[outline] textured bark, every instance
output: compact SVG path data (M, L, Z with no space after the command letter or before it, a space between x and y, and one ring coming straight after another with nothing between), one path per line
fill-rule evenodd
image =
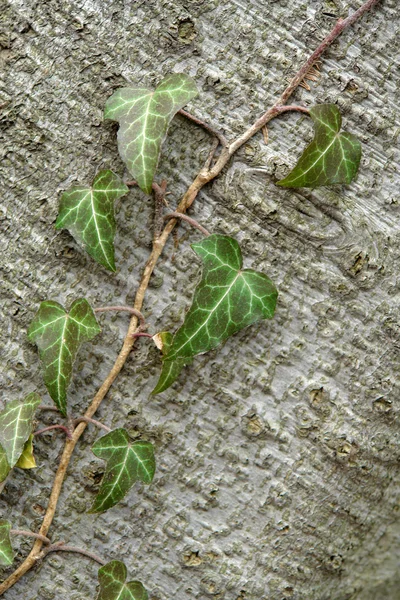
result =
M90 426L75 455L50 537L126 562L131 577L144 581L152 600L211 598L230 600L398 600L400 584L398 351L400 204L397 100L399 96L399 21L397 0L383 0L374 11L341 37L324 57L320 81L295 95L296 103L336 102L343 113L345 127L363 141L363 160L355 183L330 189L285 191L273 186L273 178L284 176L313 132L306 116L289 114L270 124L268 146L259 135L240 151L222 177L203 191L190 213L212 232L235 234L241 242L248 266L264 270L278 285L280 294L276 318L240 333L217 351L198 358L166 394L150 397L160 369L158 352L142 339L97 415L109 426L126 426L134 436L142 436L156 444L159 469L151 487L137 485L121 505L101 516L87 515L104 465L88 449L99 433ZM169 71L185 71L195 78L202 93L187 109L218 126L229 137L239 134L272 103L289 78L350 3L355 10L361 1L165 0L136 1L108 0L10 0L3 10L0 58L5 75L0 93L2 150L1 260L3 309L1 383L8 401L38 388L47 403L36 350L26 342L26 329L41 300L51 298L67 304L84 295L94 306L131 303L151 243L152 201L135 189L118 204L117 274L109 275L80 250L67 232L54 232L59 193L76 181L90 183L99 167L124 172L116 150L116 124L102 122L102 107L114 89L131 81L153 85ZM153 277L144 311L153 331L176 328L182 319L199 274L199 263L190 252L184 224L178 251L170 243ZM0 517L11 519L13 528L39 530L61 446L60 433L50 432L36 441L38 468L30 472L14 471L0 498ZM7 600L32 599L82 600L96 597L96 566L81 556L57 554L48 558L4 595ZM123 339L128 317L102 315L103 334L81 350L69 398L74 417L81 414L109 369ZM172 209L207 155L211 137L182 117L175 118L166 141L158 175L168 179ZM32 540L17 539L18 562L28 553ZM42 422L50 424L55 415L45 414Z

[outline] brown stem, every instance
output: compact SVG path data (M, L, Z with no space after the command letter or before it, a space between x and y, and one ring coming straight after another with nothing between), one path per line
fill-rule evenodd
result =
M128 312L132 315L136 316L139 320L142 328L146 328L146 322L144 317L142 313L139 311L131 307L121 306L109 306L107 307L103 307L95 308L94 311L96 313L112 311L123 311Z
M82 549L78 547L65 545L64 542L59 542L54 544L53 544L45 549L45 555L46 555L52 552L60 552L58 551L77 553L90 558L100 564L104 566L107 562L97 555L89 551Z
M59 412L59 410L58 408L53 406L39 405L37 409L38 410L50 411L55 412Z
M224 135L220 132L207 123L201 119L182 109L177 112L183 116L194 122L196 124L200 126L219 140L220 144L224 147L228 145L228 141Z
M51 541L48 537L40 535L40 534L32 532L33 531L26 530L10 529L10 534L19 536L32 537L40 540L46 545L50 545Z
M152 338L153 338L153 335L143 332L136 332L131 336L135 338L141 337Z
M175 212L184 213L191 206L200 190L218 175L229 161L232 155L249 139L271 120L282 113L284 106L309 69L328 47L346 27L351 25L366 12L372 8L380 0L368 0L352 16L338 22L331 32L301 68L276 103L241 136L222 149L221 153L216 162L210 169L207 165L202 168L184 195ZM88 423L81 422L75 429L71 439L66 439L64 450L55 478L47 510L39 533L45 536L52 522L62 486L73 451ZM136 315L133 315L121 350L109 374L99 389L92 402L86 412L85 417L92 417L123 367L134 345L138 319ZM177 218L171 218L166 225L158 238L153 241L153 249L144 269L141 281L136 294L134 305L135 310L141 310L151 275L169 237L177 222ZM42 540L36 540L31 552L25 560L0 586L0 596L21 578L23 574L32 568L42 556L40 552L43 544Z
M58 429L62 430L66 433L67 437L71 439L72 437L71 431L65 426L63 425L55 424L36 431L32 434L35 436L39 435L51 430Z
M108 433L111 432L111 428L110 428L104 424L97 420L87 417L83 416L73 420L73 422L75 426L82 422L89 424L90 423L108 432Z
M202 232L205 236L209 236L210 234L207 230L194 219L185 214L177 212L173 212L164 216L164 220L170 219L172 218L179 219L183 220L187 222L192 226Z
M153 232L154 230L153 239L155 239L159 236L163 226L163 211L166 204L165 198L167 186L167 181L162 179L161 186L153 182L153 187L155 202L154 223Z

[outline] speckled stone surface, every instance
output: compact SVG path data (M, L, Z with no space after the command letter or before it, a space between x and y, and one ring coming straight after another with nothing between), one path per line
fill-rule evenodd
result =
M142 436L156 444L158 470L152 486L137 485L119 506L102 515L88 515L104 466L89 450L99 431L88 428L74 456L50 537L126 562L130 577L142 580L152 600L285 600L398 600L400 587L399 462L399 244L400 238L399 145L399 17L397 0L382 0L376 10L343 35L323 58L321 79L308 91L300 88L292 100L305 105L332 101L342 109L344 126L362 140L363 156L359 173L352 185L318 190L281 190L272 183L285 175L312 134L311 123L302 115L286 115L270 124L268 146L259 135L243 147L220 178L202 192L190 213L212 232L234 234L241 242L246 266L263 270L277 283L280 293L276 317L240 333L218 350L195 360L171 389L157 397L149 396L161 367L157 350L142 339L97 414L110 427L125 425L134 437ZM0 251L2 328L0 333L2 401L11 400L37 389L48 404L35 348L27 342L26 330L41 300L51 298L68 305L83 295L95 306L131 303L150 248L153 202L136 189L117 203L116 274L111 276L81 251L68 232L54 230L59 194L75 182L90 183L99 168L125 172L116 150L116 124L102 121L103 104L116 88L129 82L153 85L170 71L184 71L195 78L202 93L187 108L222 129L230 139L241 132L272 103L307 53L315 47L339 16L361 5L361 0L181 0L10 0L1 9L0 58L1 162ZM181 226L178 250L170 242L153 276L143 310L154 332L180 325L201 269L188 244L200 235ZM16 469L0 497L0 517L10 519L15 527L39 530L62 445L62 435L53 431L36 441L37 469L26 473ZM3 596L8 600L84 600L96 597L96 565L81 556L61 553L52 555ZM81 414L112 365L126 331L127 316L102 314L103 334L80 350L69 400L71 413ZM211 141L207 133L177 116L164 145L158 176L169 178L170 206L174 206L207 156ZM14 543L19 563L28 552L32 542L18 537ZM51 423L54 415L42 414L42 423Z

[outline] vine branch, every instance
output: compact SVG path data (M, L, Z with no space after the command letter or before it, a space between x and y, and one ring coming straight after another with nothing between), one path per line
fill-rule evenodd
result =
M164 220L171 219L171 218L184 220L185 221L191 225L192 227L196 228L200 231L206 236L209 236L210 234L207 229L206 229L199 223L194 219L183 213L177 212L173 212L164 216Z
M345 19L339 19L334 27L299 70L273 106L266 112L245 132L230 143L225 144L225 137L222 138L208 126L208 130L220 140L223 147L221 152L213 166L206 164L199 172L179 203L176 212L184 214L192 204L202 188L216 177L228 163L233 154L270 121L281 114L290 110L297 110L286 105L288 100L299 85L308 71L327 49L346 28L352 25L362 16L381 0L368 0L354 13ZM74 431L71 439L66 439L64 449L54 482L47 509L39 532L40 536L46 536L53 520L62 486L74 448L87 426L87 422L81 422ZM135 334L138 330L139 317L133 313L122 348L114 364L105 380L94 397L84 416L91 419L118 375L121 371L133 348L135 341ZM152 273L169 237L177 222L177 217L169 219L160 235L154 239L152 251L144 269L134 302L134 310L140 312ZM30 553L24 561L0 586L0 596L13 585L43 557L41 550L44 543L41 539L37 539ZM203 121L198 123L203 126Z

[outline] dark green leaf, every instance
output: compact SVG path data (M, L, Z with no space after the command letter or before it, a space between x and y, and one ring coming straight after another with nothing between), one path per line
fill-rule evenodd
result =
M179 364L174 367L173 362L178 360L182 365L190 361L193 356L206 352L217 346L229 337L243 328L261 319L272 318L276 305L277 291L274 285L266 275L250 269L242 269L242 254L238 243L230 237L214 234L191 246L204 262L202 279L195 291L192 305L186 316L183 324L173 337L163 357L164 363L171 363L164 368L154 393L164 390L173 380L173 376L179 372Z
M60 203L60 209L55 227L59 229L66 228L77 240L81 242L89 255L102 265L111 271L115 271L114 250L115 223L114 212L114 201L127 193L129 189L118 176L109 170L102 170L96 176L91 187L75 186L63 193Z
M34 436L31 434L25 444L23 451L18 460L15 466L22 469L31 469L36 467L36 461L33 452L33 440Z
M10 470L10 467L8 462L6 453L2 446L0 444L0 483L4 482L7 477ZM0 492L1 490L3 488L0 488Z
M140 480L147 484L152 481L155 470L154 450L151 443L144 441L131 441L126 429L120 428L114 430L97 440L92 447L93 454L107 461L106 470L97 496L89 512L93 513L105 511L119 502L126 494L135 482Z
M156 394L160 393L170 387L178 377L183 367L192 362L191 358L178 359L172 360L163 360L162 371L158 382L152 393ZM164 356L167 354L172 343L173 337L170 332L161 332L152 337L158 347L162 352Z
M4 520L0 520L0 565L5 566L11 565L14 559L14 554L11 543L10 538L10 532L11 526L10 522Z
M79 299L73 302L69 314L59 303L52 301L46 301L41 303L40 307L29 328L28 335L30 341L37 344L43 365L45 384L50 395L63 415L66 416L66 393L71 379L73 363L79 348L82 343L95 337L101 331L94 314L88 302L84 299Z
M184 74L178 73L169 75L164 79L154 91L140 87L127 87L118 89L107 101L105 109L105 118L114 120L119 122L118 141L119 152L129 171L136 180L141 189L147 193L151 192L154 175L157 167L161 146L170 122L175 114L189 101L196 96L198 92L195 84L191 78Z
M314 122L315 132L314 139L303 153L294 169L283 179L279 181L277 185L290 188L305 187L314 188L320 186L342 183L350 183L357 172L361 157L361 144L354 135L346 132L339 133L341 126L341 115L336 105L330 104L317 105L310 109L310 115Z
M40 403L40 397L35 393L31 393L22 401L16 400L8 403L0 415L0 443L6 454L8 464L11 468L16 464L24 449L25 444L31 434L34 414L37 407Z
M126 582L127 574L127 570L124 563L118 560L114 560L99 568L98 575L100 586L100 591L97 600L148 600L148 595L143 585L137 581Z

